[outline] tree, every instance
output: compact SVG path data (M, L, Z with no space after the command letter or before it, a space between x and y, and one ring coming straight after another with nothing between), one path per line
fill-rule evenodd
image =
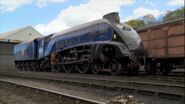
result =
M131 26L135 28L139 28L145 26L145 24L143 20L135 19L131 19L133 20L130 20L127 22L126 23Z
M167 14L165 14L161 15L157 20L152 14L148 14L144 16L137 19L133 19L128 21L127 23L126 21L127 24L133 27L142 28L140 27L148 26L159 23L163 22L172 21L178 19L184 18L185 14L184 11L185 13L185 8L184 6L176 10L172 11L167 11Z
M144 21L145 25L149 26L155 24L157 20L156 19L154 16L155 15L149 14L147 14L143 16L142 19Z
M169 11L163 18L163 21L167 22L165 21L170 21L182 18L184 18L184 15L185 7L181 7L181 8L173 11Z

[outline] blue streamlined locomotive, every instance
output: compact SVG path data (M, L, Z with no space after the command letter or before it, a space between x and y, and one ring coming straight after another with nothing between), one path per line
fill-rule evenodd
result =
M111 72L111 74L115 75L120 74L125 71L129 73L127 74L133 75L137 74L139 69L140 65L144 65L148 56L147 50L142 46L141 40L139 36L133 28L124 23L120 23L118 13L114 13L106 14L102 19L80 25L71 28L60 32L49 35L45 37L38 38L30 42L26 43L19 44L14 47L15 64L18 69L23 70L38 70L42 71L47 70L51 70L51 55L54 51L57 55L57 60L56 67L55 71L63 71L69 73L74 71L78 71L80 73L86 73L90 71L94 74L96 74L101 71L107 71Z

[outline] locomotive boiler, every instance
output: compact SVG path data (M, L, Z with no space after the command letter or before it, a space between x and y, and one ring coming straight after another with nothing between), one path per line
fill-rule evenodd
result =
M51 55L54 51L57 55L56 72L63 71L67 73L76 72L83 73L92 72L94 75L101 71L109 71L113 75L122 74L120 73L126 72L130 75L136 75L138 72L141 65L145 65L146 62L149 58L147 51L142 44L139 36L135 30L131 27L124 23L120 23L118 13L114 12L103 16L103 19L97 20L87 23L76 26L60 32L49 35L45 37L38 38L30 42L17 45L15 45L14 49L15 63L17 68L22 70L51 71L51 65L50 61Z

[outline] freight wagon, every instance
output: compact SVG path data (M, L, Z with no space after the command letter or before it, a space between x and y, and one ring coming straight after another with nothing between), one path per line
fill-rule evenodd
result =
M149 54L155 58L156 61L157 62L152 64L158 64L157 65L162 73L167 74L173 69L181 67L182 68L184 68L185 66L185 36L184 23L184 19L180 19L175 21L164 23L157 25L152 26L141 29L138 29L137 31L140 36L145 48L147 48L149 52ZM157 72L157 68L155 68L153 67L153 72L150 73L154 73ZM154 65L147 66L151 68L150 66L156 66Z

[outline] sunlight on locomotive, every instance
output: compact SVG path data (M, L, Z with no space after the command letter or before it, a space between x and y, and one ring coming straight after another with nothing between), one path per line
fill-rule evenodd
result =
M113 36L113 40L114 38L116 41L117 36L116 38L116 34L114 34Z

